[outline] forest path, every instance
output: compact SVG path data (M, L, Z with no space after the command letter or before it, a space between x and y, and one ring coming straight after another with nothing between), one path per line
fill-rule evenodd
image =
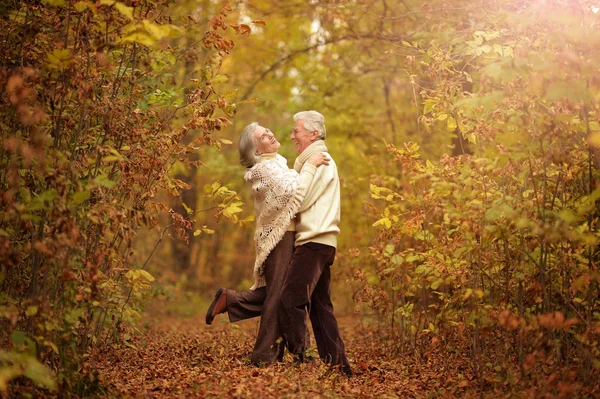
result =
M447 369L448 361L420 360L418 365L412 357L399 358L384 355L388 351L384 344L378 345L376 329L363 324L358 316L345 316L338 319L354 374L351 379L335 372L319 361L296 366L287 353L282 363L264 368L258 368L248 364L258 327L258 319L231 324L225 315L219 315L211 326L205 325L203 309L197 309L194 315L187 317L175 317L163 311L145 316L141 334L133 343L137 347L108 349L99 355L102 361L92 366L98 370L104 386L110 389L109 396L140 398L227 398L231 397L256 398L391 398L458 397L473 396L460 387L466 385L450 376Z

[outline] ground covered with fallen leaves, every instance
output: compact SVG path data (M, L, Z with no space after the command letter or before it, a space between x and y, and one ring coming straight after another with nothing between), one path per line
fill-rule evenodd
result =
M456 351L450 353L438 344L431 347L421 356L399 353L392 343L381 340L376 323L369 322L357 315L341 316L338 320L354 375L349 379L317 360L297 366L288 354L282 363L262 368L250 365L250 356L258 328L258 319L231 324L225 315L219 315L211 326L204 325L204 303L184 315L159 307L149 311L129 347L118 346L103 348L96 356L101 361L87 363L99 380L102 397L137 398L434 398L442 397L471 398L558 397L561 393L555 390L540 395L544 390L534 386L525 387L489 381L482 387L475 382L467 353ZM591 397L580 391L578 397Z
M248 398L333 398L344 397L367 398L398 398L456 396L464 397L467 391L462 383L448 378L444 364L427 363L419 364L409 357L387 356L385 352L392 352L391 348L378 344L378 334L358 317L350 316L339 317L340 328L354 373L353 378L348 378L317 360L298 366L287 353L282 363L262 368L250 365L250 357L258 327L258 319L231 324L225 315L219 315L211 326L205 325L203 310L188 316L174 315L156 309L146 316L138 338L132 341L133 347L105 348L99 355L101 362L93 365L107 396L139 398L205 398L239 397Z

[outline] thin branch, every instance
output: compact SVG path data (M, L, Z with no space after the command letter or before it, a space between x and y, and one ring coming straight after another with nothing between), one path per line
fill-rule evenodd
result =
M297 56L308 52L320 46L326 45L345 40L350 39L357 38L353 35L347 35L341 37L314 44L302 49L296 50L288 54L283 55L283 56L268 68L252 83L241 98L241 101L247 100L253 91L257 84L261 82L264 78L274 71L283 64L291 60Z

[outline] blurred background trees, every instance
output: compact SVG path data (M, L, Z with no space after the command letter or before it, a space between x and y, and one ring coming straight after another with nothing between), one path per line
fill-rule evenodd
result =
M98 339L128 341L129 333L121 321L134 321L147 296L185 295L207 298L221 285L244 290L251 285L253 254L252 202L237 157L237 137L245 125L255 120L274 131L291 166L296 155L288 139L294 113L312 108L326 115L328 148L338 164L342 186L342 224L332 290L337 312L355 312L380 324L381 338L398 350L424 356L434 348L452 353L468 351L479 383L550 372L555 365L569 364L575 377L596 379L598 362L597 177L600 126L598 122L598 5L591 1L400 1L388 0L234 1L49 1L41 2L14 1L1 10L3 63L0 75L2 102L2 193L1 249L2 323L6 328L5 347L36 348L29 354L56 369L71 352L83 357Z

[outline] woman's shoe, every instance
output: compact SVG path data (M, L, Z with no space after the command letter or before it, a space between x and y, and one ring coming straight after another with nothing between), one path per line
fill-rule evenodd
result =
M208 309L205 320L208 325L212 324L214 317L218 314L226 312L227 308L226 289L222 287L216 292L214 299Z

